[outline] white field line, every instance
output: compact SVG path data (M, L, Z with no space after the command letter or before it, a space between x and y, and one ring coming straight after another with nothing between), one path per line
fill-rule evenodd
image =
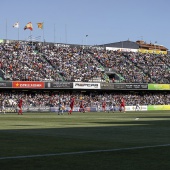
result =
M133 147L127 148L125 148L112 149L102 150L98 150L86 151L70 152L61 153L47 154L30 155L16 156L4 157L0 157L0 160L13 159L31 158L44 157L58 156L69 155L87 154L92 153L108 152L122 151L131 150L135 150L149 148L165 147L166 147L170 146L170 144L164 144L160 145L146 146Z

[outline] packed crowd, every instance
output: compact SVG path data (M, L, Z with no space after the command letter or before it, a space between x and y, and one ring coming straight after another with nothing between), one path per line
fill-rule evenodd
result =
M1 101L5 101L6 102L6 106L14 106L17 104L18 100L22 98L23 102L23 106L31 107L32 106L38 107L47 106L58 106L59 102L63 102L68 106L69 106L71 97L74 96L75 100L75 106L79 106L80 101L84 100L84 102L88 107L95 106L97 102L101 104L105 100L107 104L111 102L115 102L117 105L120 103L120 99L123 97L125 100L126 106L134 106L137 102L141 105L166 105L170 104L170 93L154 92L123 92L94 92L85 93L77 92L71 93L66 91L56 92L48 91L50 92L37 91L36 93L27 91L22 92L20 91L13 92L11 91L1 91L0 93L0 97Z
M63 76L66 81L86 81L92 80L98 78L101 80L104 76L102 71L100 68L100 63L83 49L81 46L80 48L74 47L75 48L65 47L64 48L53 46L47 45L42 47L42 52L49 63Z
M45 44L43 45L38 43L32 44L28 42L13 42L9 43L0 43L0 70L4 71L4 76L5 80L38 81L82 81L86 82L96 80L103 81L107 81L108 77L105 72L105 69L111 69L122 78L122 82L129 83L170 83L170 58L168 55L146 54L130 52L112 51L97 49L93 48L85 49L81 46L71 47L70 46L62 47L55 46L54 44Z
M18 81L16 80L25 81L42 81L47 80L56 81L60 81L60 79L59 75L56 70L52 68L50 64L42 57L41 53L39 53L35 50L33 49L31 44L19 43L14 43L16 44L10 43L12 44L0 44L0 68L4 73L5 80L11 80Z
M158 54L160 55L154 54L148 54L150 53L144 54L140 53L128 52L115 51L97 50L93 50L94 57L104 66L107 68L111 68L112 69L123 77L124 77L124 82L129 83L129 82L134 83L170 83L170 57L166 55Z

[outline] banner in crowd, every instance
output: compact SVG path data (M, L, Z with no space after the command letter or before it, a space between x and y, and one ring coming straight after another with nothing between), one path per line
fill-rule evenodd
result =
M111 51L110 50L114 51L118 51L129 52L138 52L138 49L125 48L111 47L106 47L106 51L107 50Z
M145 53L158 54L167 54L167 51L163 51L156 49L149 50L145 49L139 49L138 51L141 53Z
M100 87L100 83L96 83L82 82L73 82L73 89L98 89L102 88Z

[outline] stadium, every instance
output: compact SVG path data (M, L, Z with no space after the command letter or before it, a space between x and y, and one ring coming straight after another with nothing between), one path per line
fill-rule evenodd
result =
M1 50L1 60L0 64L1 80L0 85L1 89L1 104L5 105L5 112L17 112L17 107L18 99L22 98L24 101L23 112L36 111L48 111L57 112L59 103L61 101L65 103L66 107L65 111L69 111L69 104L71 96L75 95L75 106L73 111L78 111L80 101L83 101L87 111L97 111L97 101L101 105L102 101L106 101L107 105L114 100L117 106L119 106L119 100L123 97L126 101L126 111L135 111L135 107L138 102L141 111L154 110L169 110L170 96L169 97L170 70L168 50L166 47L153 44L147 44L143 41L138 41L134 42L130 41L126 41L96 46L86 46L70 44L62 44L31 41L23 41L1 40L0 48Z
M0 161L2 169L36 169L82 169L139 169L147 169L151 170L160 169L169 169L169 151L170 143L169 138L170 82L170 57L166 47L155 44L148 44L143 41L125 41L95 46L43 42L33 41L23 41L2 39L0 45L0 73L1 77L0 86L1 110L0 121L1 150ZM72 115L68 115L70 100L73 95L75 99ZM125 99L126 105L125 107L126 113L120 112L120 101L121 97ZM22 115L18 114L18 102L19 98L23 100ZM59 114L59 107L60 102L65 103L65 108L62 114ZM109 103L115 102L115 110L109 112ZM85 111L80 113L80 101L84 102ZM102 102L106 100L106 110L102 110ZM135 110L138 103L139 109Z

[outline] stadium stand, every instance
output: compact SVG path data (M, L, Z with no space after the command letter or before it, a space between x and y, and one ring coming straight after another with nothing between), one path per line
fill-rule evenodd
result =
M98 82L108 82L112 80L107 73L110 69L116 82L133 83L170 83L170 63L169 65L170 57L165 54L157 54L134 52L115 51L103 49L92 48L84 49L80 46L59 47L52 44L39 45L39 43L34 43L33 45L29 42L13 42L9 43L0 44L0 59L1 79L7 80L34 81L68 81L72 82L74 81L89 82L93 81Z
M84 47L77 45L58 45L51 43L37 43L21 41L12 41L8 42L0 43L0 81L28 81L67 82L89 82L110 83L108 82L117 83L147 83L170 84L170 58L168 54L143 53L138 51L121 50L110 50L103 47L91 47L93 46ZM20 90L5 89L0 91L0 99L6 101L6 106L11 106L17 103L18 98L22 97L24 101L24 105L37 107L46 106L57 106L60 99L68 105L71 95L74 94L76 99L76 105L79 106L79 101L83 99L88 107L95 106L97 101L101 103L104 99L108 103L114 99L118 105L121 96L125 98L127 106L135 105L137 101L142 105L163 105L170 104L170 95L168 92L136 91L116 91L107 89L99 91L88 90L84 93L79 90L63 90L61 89L57 91L48 89L49 90L38 90L34 91L30 89L26 91ZM130 42L136 50L140 46Z

